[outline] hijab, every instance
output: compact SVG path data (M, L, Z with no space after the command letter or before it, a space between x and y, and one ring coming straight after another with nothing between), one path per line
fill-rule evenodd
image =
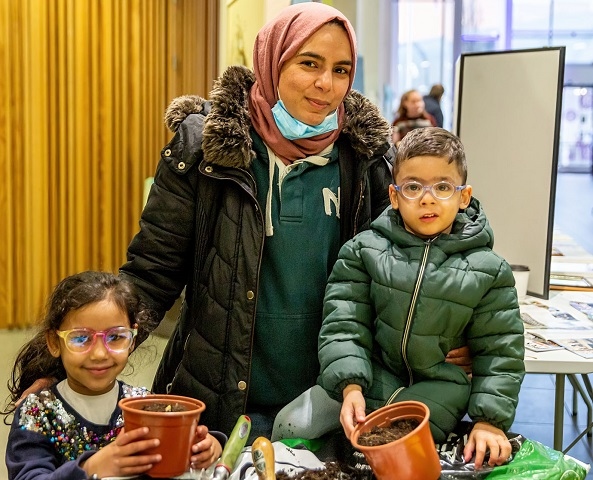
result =
M290 141L282 136L276 125L271 109L278 100L278 87L281 69L284 63L296 55L303 44L318 30L327 23L335 19L342 23L350 40L353 65L350 74L350 80L347 94L351 89L354 77L356 60L356 40L354 30L347 18L339 10L324 4L311 2L291 5L285 8L261 29L256 37L253 54L254 72L256 80L250 91L249 106L253 126L263 140L284 162L288 163L317 154L334 142L340 134L344 120L344 107L342 103L338 106L338 129L330 132L309 138Z

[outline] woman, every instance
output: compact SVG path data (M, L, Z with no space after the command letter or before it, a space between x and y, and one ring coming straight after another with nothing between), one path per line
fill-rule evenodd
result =
M393 130L393 142L396 146L406 134L413 129L431 126L437 126L437 122L433 116L425 111L425 103L421 94L416 90L409 90L402 95L395 119L392 124Z
M135 283L160 314L166 312L186 286L186 296L178 324L165 351L155 379L154 391L196 396L208 405L201 422L228 434L242 412L252 416L252 437L257 436L259 420L268 418L270 431L275 411L313 385L318 374L317 345L325 283L342 243L363 228L389 204L387 195L390 161L389 126L370 102L351 90L356 62L356 44L352 26L338 10L323 4L306 3L289 6L259 32L254 47L254 73L243 67L230 67L215 84L210 103L198 97L181 97L169 107L165 120L176 135L163 150L153 187L141 220L141 229L129 246L127 263L121 267L121 274Z
M342 244L364 228L389 205L388 190L392 152L389 141L390 127L370 101L351 89L356 63L356 42L352 26L338 10L320 3L303 3L289 6L259 31L254 48L254 72L239 66L230 67L216 83L209 102L199 97L180 97L169 107L165 121L176 134L162 152L155 180L140 222L141 228L128 247L128 262L121 267L121 275L131 280L162 317L186 287L185 302L155 377L154 390L197 397L208 405L200 421L229 435L239 415L246 413L252 418L251 438L270 435L276 411L314 384L319 372L317 345L325 283Z

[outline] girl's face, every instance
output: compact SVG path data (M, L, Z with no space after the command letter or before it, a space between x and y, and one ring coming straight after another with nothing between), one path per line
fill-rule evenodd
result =
M419 92L414 91L410 93L403 103L405 109L409 118L416 118L421 116L425 108L425 103L422 97Z
M456 192L448 199L444 200L436 199L430 191L425 191L420 198L412 200L405 197L399 192L395 190L394 185L389 185L389 194L392 206L400 211L406 230L420 238L426 239L431 238L441 233L450 233L457 213L461 209L467 208L471 199L472 189L468 184L465 189ZM422 156L408 159L403 162L397 174L396 185L401 186L406 182L415 181L427 186L442 181L446 181L456 186L462 185L460 175L455 164L450 162L444 157Z
M295 118L309 125L318 125L339 106L347 92L350 84L350 73L353 67L349 38L342 26L330 24L322 27L305 42L297 54L283 65L279 77L278 93L288 112Z
M66 347L65 340L53 332L47 336L48 349L55 358L60 357L66 371L68 384L76 392L86 395L98 395L106 393L112 389L117 377L126 366L129 354L133 344L127 350L120 352L113 352L107 349L101 336L97 335L93 344L89 351L84 353L76 353L71 351ZM81 309L70 311L65 317L60 327L60 331L82 328L87 328L98 332L103 331L116 327L130 327L126 312L122 310L110 300L103 300L85 306Z

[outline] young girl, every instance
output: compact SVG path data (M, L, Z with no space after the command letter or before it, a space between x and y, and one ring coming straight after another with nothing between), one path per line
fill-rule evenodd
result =
M162 458L157 454L141 454L144 450L157 446L159 439L146 439L149 429L145 427L125 432L118 402L122 397L149 395L145 388L133 387L115 379L125 367L137 335L141 339L147 335L148 311L142 308L141 303L131 284L110 273L87 271L67 277L57 285L49 299L45 317L38 333L18 354L9 384L12 400L5 413L15 413L7 444L6 461L10 479L66 479L71 480L143 474ZM192 448L192 467L207 468L220 456L222 449L220 441L208 432L207 426L197 426L197 442ZM50 387L30 395L17 407L16 402L27 387L38 377L52 377L58 380Z
M417 128L429 127L437 125L436 119L425 110L425 103L423 98L419 91L415 90L409 90L403 94L400 100L400 104L394 120L392 124L392 137L393 143L397 146L406 134Z

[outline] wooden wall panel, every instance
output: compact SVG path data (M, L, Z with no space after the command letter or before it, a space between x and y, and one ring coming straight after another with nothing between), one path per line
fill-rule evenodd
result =
M47 191L49 186L47 181L48 165L46 161L49 137L45 128L40 124L40 120L48 118L48 110L47 101L49 93L46 87L47 81L47 57L44 51L32 46L46 44L48 27L46 20L48 3L42 0L32 0L24 4L28 9L23 12L23 55L22 60L24 93L23 98L23 134L28 138L23 143L25 157L21 163L23 170L23 189L15 191L15 200L24 194L21 204L24 208L22 213L23 225L18 231L19 243L23 249L23 265L15 265L19 278L25 281L24 286L15 291L23 303L23 313L25 305L40 306L43 302L43 292L47 287L46 269L44 265L45 259L49 258L48 239L49 222L46 214L48 203ZM19 277L25 270L28 275Z
M125 258L126 247L137 229L142 203L144 179L153 174L162 147L170 137L162 122L165 107L175 96L191 93L207 96L217 72L218 0L19 0L0 0L0 279L0 328L25 327L35 321L50 290L64 276L86 269L116 271Z
M14 113L11 107L13 102L14 90L13 71L11 67L13 51L8 48L8 43L18 26L14 24L11 5L8 1L0 2L0 93L0 154L0 280L0 312L8 312L12 301L14 284L8 281L8 275L14 271L14 252L13 248L14 218L12 207L12 198L13 194L12 181L7 181L13 174L11 167L12 163L9 159L13 158L12 133L15 129L14 125L10 125L9 121L14 121ZM10 251L10 255L3 253Z

